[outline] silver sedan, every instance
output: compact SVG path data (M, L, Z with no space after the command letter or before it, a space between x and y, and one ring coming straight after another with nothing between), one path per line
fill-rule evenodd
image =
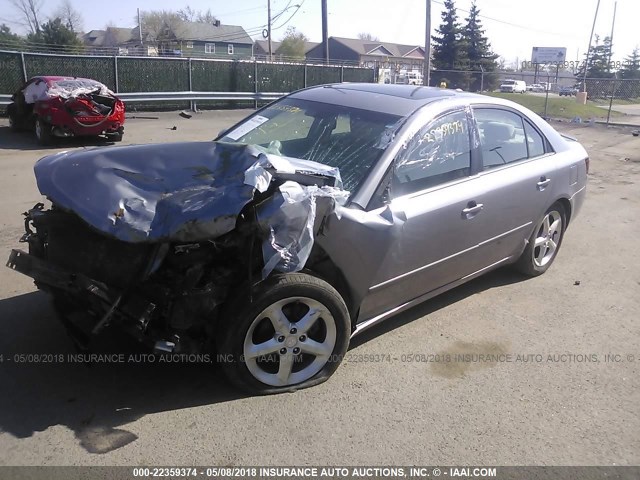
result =
M35 168L39 189L53 203L50 210L40 203L27 213L24 239L30 251L13 250L7 266L34 278L38 286L52 294L55 306L75 340L87 347L104 328L121 327L160 354L215 352L230 381L251 393L275 393L312 386L325 380L338 368L352 337L390 316L508 263L530 276L541 275L554 263L567 228L584 202L589 161L586 151L576 140L561 135L540 117L513 102L451 90L403 85L339 84L305 89L273 102L224 132L213 142L129 146L60 153L40 160Z

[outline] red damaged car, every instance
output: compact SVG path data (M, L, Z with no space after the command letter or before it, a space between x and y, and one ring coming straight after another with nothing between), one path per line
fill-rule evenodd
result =
M12 102L8 108L10 124L13 130L34 130L39 143L44 145L49 144L54 137L89 136L104 136L116 142L121 141L124 133L125 105L114 93L103 84L95 80L75 77L47 76L38 76L32 78L12 96Z

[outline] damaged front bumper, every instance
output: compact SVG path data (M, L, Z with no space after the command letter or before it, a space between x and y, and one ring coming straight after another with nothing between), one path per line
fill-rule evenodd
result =
M13 249L5 266L34 279L35 284L41 289L46 291L65 294L75 298L82 298L86 308L83 312L70 310L60 311L63 322L78 345L83 348L88 348L92 338L110 323L115 322L148 346L156 346L154 342L143 334L156 308L154 303L142 300L134 303L131 299L123 303L123 292L109 287L103 283L79 273L72 273L20 249ZM61 305L56 305L60 310L65 308Z

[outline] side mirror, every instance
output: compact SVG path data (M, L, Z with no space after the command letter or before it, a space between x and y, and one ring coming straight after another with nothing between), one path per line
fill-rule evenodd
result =
M222 137L227 133L228 129L223 129L221 130L220 130L215 138L218 139Z

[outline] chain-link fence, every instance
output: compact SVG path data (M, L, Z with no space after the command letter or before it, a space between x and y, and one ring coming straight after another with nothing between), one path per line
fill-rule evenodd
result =
M53 75L87 77L99 80L117 93L150 92L214 91L219 92L275 92L286 93L310 86L344 81L355 82L375 82L375 69L353 66L330 66L249 61L210 60L206 59L108 56L82 56L0 51L0 94L13 94L28 78L39 75ZM248 102L230 101L199 101L198 107L213 107L244 106ZM146 102L145 107L183 108L188 102L152 104ZM135 103L127 102L130 107L135 108Z

